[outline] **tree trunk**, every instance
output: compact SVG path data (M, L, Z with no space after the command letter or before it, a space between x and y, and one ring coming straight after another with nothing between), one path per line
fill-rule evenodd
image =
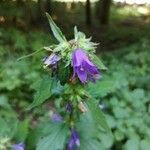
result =
M31 4L31 0L26 0L25 7L25 11L29 13L25 13L25 16L26 20L28 26L29 24L29 26L35 23L35 18L32 11Z
M37 8L38 20L43 20L43 5L42 0L38 0L37 3Z
M108 24L109 22L109 15L111 3L111 0L100 0L100 23L103 24Z
M91 15L91 5L90 0L86 0L86 24L89 26L91 26L92 22Z
M52 12L51 5L51 0L47 0L46 3L46 7L45 5L46 12L48 12L51 16Z

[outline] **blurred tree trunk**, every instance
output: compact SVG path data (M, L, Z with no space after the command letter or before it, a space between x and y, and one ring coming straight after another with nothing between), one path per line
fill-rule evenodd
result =
M26 12L29 12L25 14L26 16L26 21L29 26L35 23L35 19L36 20L33 14L31 4L32 1L30 0L26 0L25 6Z
M46 0L46 7L45 5L46 12L48 12L51 16L52 13L51 0Z
M16 3L17 1L17 6L19 6L19 7L24 5L24 1L22 0L17 0Z
M91 5L90 0L86 0L86 24L89 26L91 26L92 22L91 13Z
M108 24L109 22L109 15L111 3L111 0L100 0L100 23L103 24Z
M23 5L24 7L24 1L22 0L17 0L16 3L17 8L20 9ZM20 18L16 15L14 16L13 17L13 22L16 26L17 24L17 19ZM9 1L8 0L8 2L9 2Z
M43 5L42 0L38 0L37 3L37 18L38 22L42 21L43 19Z

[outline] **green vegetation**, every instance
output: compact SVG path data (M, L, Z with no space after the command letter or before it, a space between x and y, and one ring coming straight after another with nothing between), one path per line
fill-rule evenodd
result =
M113 136L111 136L101 132L98 133L97 137L103 150L112 147L119 150L123 148L128 150L133 149L138 149L139 146L144 150L149 150L150 130L149 128L150 124L149 115L150 111L149 100L150 97L149 92L150 88L149 84L150 80L149 76L150 70L148 66L150 63L149 57L150 44L146 38L139 42L118 50L104 54L102 57L108 69L102 79L95 84L89 84L88 89L91 94L100 102L100 106L102 107L109 125L113 131ZM40 61L44 53L42 52L38 53L33 57L17 61L17 58L32 51L37 50L44 45L49 45L53 39L49 38L48 35L42 32L33 32L28 35L11 27L6 34L5 30L1 29L1 51L0 81L1 79L0 86L0 135L11 138L16 141L25 141L28 143L29 149L34 147L36 141L41 133L36 132L41 125L36 124L37 120L42 120L48 117L48 106L47 102L43 107L35 108L32 113L25 110L33 100L34 89L38 86L35 83L40 80L45 72L42 70L42 62L40 66ZM55 88L55 93L62 89Z
M72 38L71 29L75 24L88 34L93 36L94 41L100 42L100 46L97 50L105 65L108 69L102 72L102 78L95 84L92 83L88 84L87 89L91 95L95 98L104 114L108 124L112 131L112 135L106 133L101 129L95 133L91 119L87 114L86 119L82 118L78 124L78 128L81 138L81 145L80 150L91 150L90 146L95 150L105 150L109 149L120 150L149 150L150 146L150 88L150 67L149 69L150 61L150 28L147 22L147 16L139 13L138 9L134 8L134 12L130 10L133 8L129 6L124 7L114 5L111 7L110 22L109 26L99 26L98 21L93 17L93 23L91 28L84 26L84 5L81 3L69 5L59 2L52 2L53 13L53 17L58 24L62 27L64 32L68 38ZM45 55L45 51L41 51L41 47L46 46L50 46L55 40L47 31L49 29L43 29L46 25L41 25L43 20L38 21L35 4L33 0L31 5L33 13L34 23L27 19L21 5L17 10L15 5L10 2L11 5L4 3L0 7L1 14L0 19L3 28L0 28L0 116L0 150L3 146L9 147L13 143L25 142L27 150L34 150L37 144L39 150L43 147L53 146L52 150L61 148L68 137L68 132L67 127L62 124L51 124L49 115L53 106L53 99L63 89L60 85L52 81L46 76L47 70L43 69L42 59ZM44 94L46 99L52 93L56 95L49 100L45 102L42 106L38 106L31 110L28 109L38 104L32 103L35 97L41 102ZM40 51L29 58L17 60L21 57L37 51ZM47 79L42 86L37 83L46 78ZM96 9L92 3L92 16ZM51 93L46 89L47 85L51 86ZM45 136L44 140L38 142L41 136ZM62 8L64 8L64 16L61 18ZM94 108L91 113L98 114ZM97 115L95 115L96 122L99 122ZM27 20L22 22L24 16ZM41 93L36 89L41 88ZM55 3L59 4L57 9ZM51 133L51 139L48 138ZM60 105L59 101L56 105ZM59 141L56 144L55 140ZM46 141L46 144L41 143ZM9 9L11 11L5 11ZM2 15L4 17L4 23ZM91 105L95 107L93 103ZM62 129L60 132L60 126Z
M150 96L149 93L150 87L148 83L150 82L150 78L149 76L150 70L147 65L150 64L149 55L149 51L150 49L149 42L145 39L139 43L135 44L118 51L118 50L113 53L108 53L110 54L105 55L104 59L109 67L108 74L102 78L102 81L99 81L96 85L90 84L89 89L90 93L97 99L100 101L100 106L101 104L106 115L106 118L109 124L112 129L114 137L111 137L106 135L100 134L100 139L102 143L102 147L105 149L113 147L115 149L124 149L128 150L132 149L136 149L148 150L150 145L149 146L150 136L150 128L149 130L150 123L149 112L150 114L149 105L149 100Z

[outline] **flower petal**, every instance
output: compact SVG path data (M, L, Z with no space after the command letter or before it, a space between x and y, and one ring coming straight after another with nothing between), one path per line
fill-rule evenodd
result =
M58 114L57 113L53 113L51 117L51 120L56 123L59 122L63 121L62 120L62 117Z
M44 58L43 60L45 65L47 66L51 65L55 65L57 62L57 61L61 60L59 59L61 58L54 53L53 53L49 56Z
M71 135L68 141L67 150L73 150L75 145L79 147L80 145L80 141L77 133L75 129L73 128L72 127L71 134Z
M79 67L77 69L77 74L79 78L82 83L85 83L87 79L87 74L86 70L83 69L85 68Z
M98 79L100 76L99 70L97 68L89 59L87 55L84 51L80 49L77 49L73 51L72 54L72 62L73 70L73 74L72 78L74 78L76 74L77 74L77 75L79 79L82 83L85 83L87 80L88 79L91 81L95 82L95 79Z
M24 144L22 143L18 143L20 144L13 144L12 146L12 150L24 150Z
M73 150L73 148L75 143L72 137L70 137L68 142L67 149L68 150Z
M75 129L72 129L72 136L76 145L79 146L80 146L80 143L78 135Z
M76 49L78 50L73 51L72 60L73 58L73 65L76 66L76 67L81 65L84 59L87 59L87 57L85 53L80 49Z

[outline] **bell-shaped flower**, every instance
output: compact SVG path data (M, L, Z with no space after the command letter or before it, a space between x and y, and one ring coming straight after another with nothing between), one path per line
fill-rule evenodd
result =
M12 147L12 150L24 150L24 144L22 143L18 143L20 144L14 144L10 147Z
M53 53L49 56L44 58L43 60L45 67L49 66L50 67L56 67L57 63L60 59L60 57L54 53Z
M77 133L75 129L73 128L71 131L71 135L68 142L67 149L68 150L74 150L75 145L79 147L80 145L80 141Z
M78 76L79 80L83 83L87 82L89 80L95 82L95 79L98 79L100 76L100 74L97 68L89 59L87 55L84 51L80 49L77 49L73 51L72 54L72 59L73 73L73 77L71 78L75 78L76 74Z

